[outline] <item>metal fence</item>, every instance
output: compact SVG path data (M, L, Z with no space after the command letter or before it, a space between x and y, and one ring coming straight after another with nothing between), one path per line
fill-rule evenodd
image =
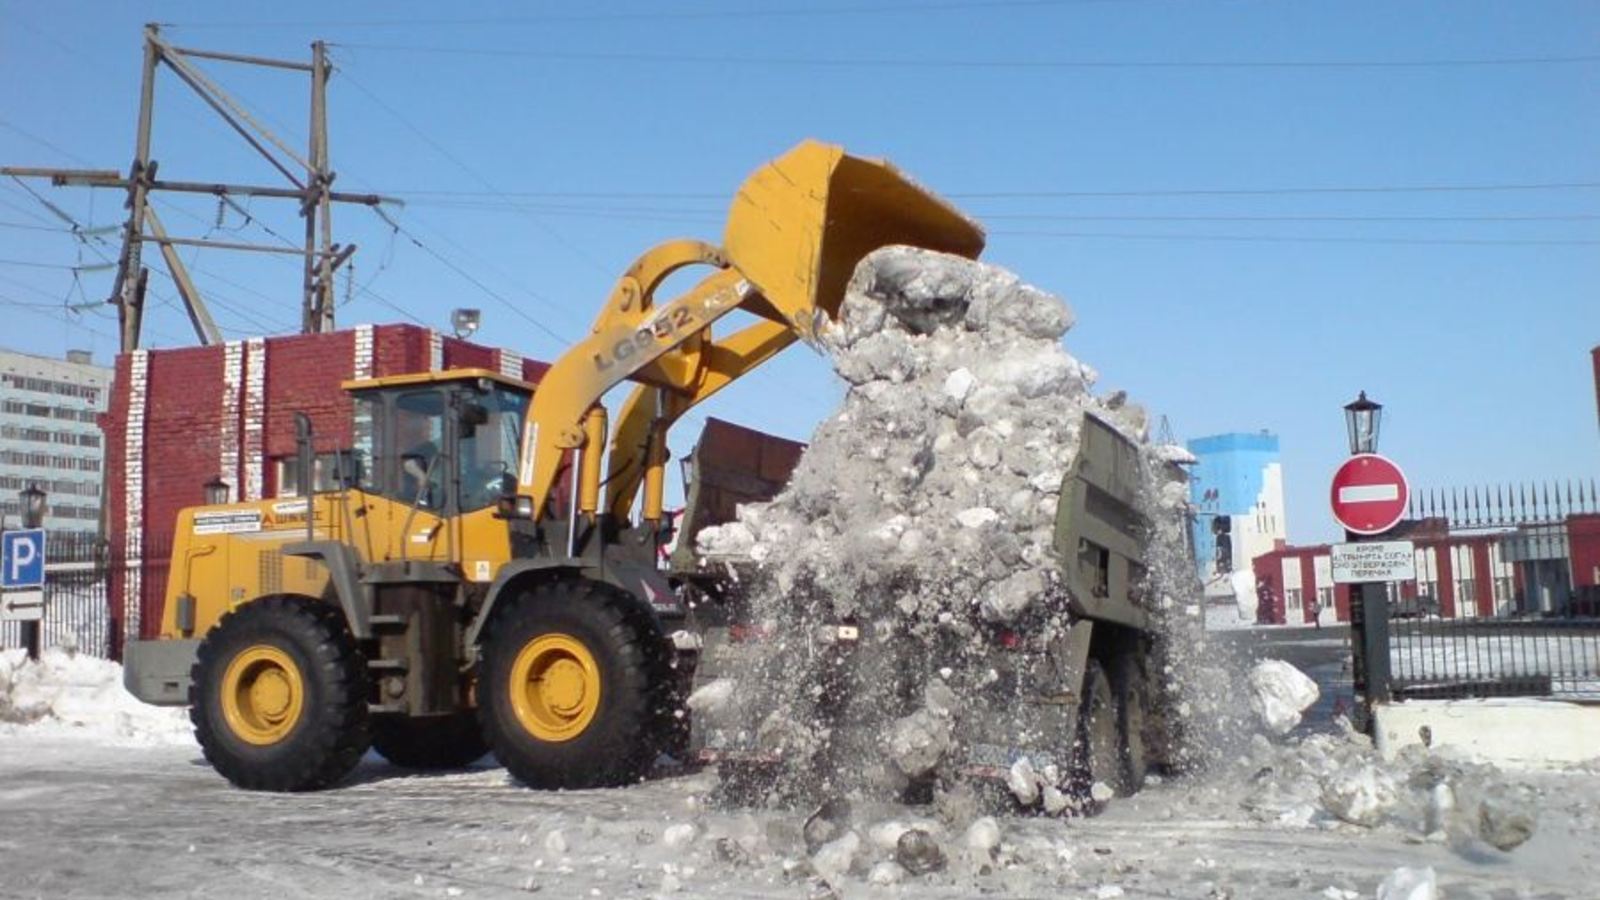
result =
M1600 701L1600 617L1574 615L1485 619L1391 618L1389 631L1390 693L1396 699L1448 699L1503 696L1529 696L1573 700Z
M1405 700L1521 696L1600 703L1600 577L1587 568L1600 565L1600 494L1592 482L1425 492L1413 498L1407 526L1419 545L1417 581L1366 587L1368 613L1381 605L1386 614L1379 623L1364 615L1358 628L1376 631L1369 646L1387 660L1386 670L1367 664L1357 652L1357 680L1371 697ZM1444 565L1428 566L1426 555L1449 554Z
M108 580L110 568L103 544L93 533L48 533L46 540L46 576L44 617L41 626L41 648L57 647L108 658L112 653L115 628L108 599ZM20 648L24 646L22 622L0 622L0 648Z

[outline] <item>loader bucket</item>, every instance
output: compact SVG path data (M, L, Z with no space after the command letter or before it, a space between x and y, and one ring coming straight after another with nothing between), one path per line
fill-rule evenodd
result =
M752 311L791 325L802 338L810 341L823 317L835 318L854 268L870 252L886 245L902 244L976 258L985 246L983 229L945 201L913 183L887 162L848 155L838 146L807 140L749 176L732 203L723 243L730 261L766 298L766 308L757 305Z

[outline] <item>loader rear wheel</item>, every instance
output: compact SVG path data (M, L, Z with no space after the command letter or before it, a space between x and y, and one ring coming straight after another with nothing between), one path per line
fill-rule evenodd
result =
M515 778L534 788L588 788L623 785L640 779L653 761L658 744L660 699L666 678L656 661L661 657L651 643L662 640L633 613L631 597L608 585L586 580L569 580L544 584L503 602L485 632L478 676L479 718L495 756Z
M299 791L323 788L340 780L352 770L370 743L367 709L367 681L362 657L337 608L307 597L275 596L253 601L224 616L201 643L191 675L190 717L205 758L233 784L250 790Z
M1080 810L1089 815L1097 814L1106 807L1107 798L1096 798L1096 784L1117 791L1122 781L1122 753L1117 705L1110 681L1099 662L1091 659L1087 665L1084 677L1083 700L1079 710L1078 733L1071 783L1071 792Z
M386 716L373 720L373 748L392 764L401 767L426 770L462 768L483 757L489 750L475 714L471 710L443 716L424 717Z

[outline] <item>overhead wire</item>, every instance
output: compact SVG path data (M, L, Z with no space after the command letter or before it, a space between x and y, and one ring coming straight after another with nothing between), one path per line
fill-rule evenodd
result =
M628 50L614 51L581 51L471 46L411 45L354 42L338 42L341 48L380 52L545 60L557 62L602 62L610 64L664 64L798 68L850 68L919 70L942 69L1019 71L1136 70L1154 71L1249 70L1403 70L1545 66L1550 65L1591 65L1600 62L1600 55L1584 54L1384 60L1116 60L980 58L880 57L678 54Z
M504 296L460 266L422 241L412 232L402 226L378 207L371 207L374 211L412 244L501 304L518 316L564 346L573 342L542 322L530 315L517 304Z
M464 18L329 20L309 21L301 20L209 21L162 23L169 27L193 29L339 27L361 28L483 26L499 26L521 24L574 24L679 20L788 18L822 16L949 12L954 11L988 11L1011 8L1038 8L1099 5L1128 0L936 0L922 3L899 2L863 4L828 4L731 8L712 10L663 9L593 13L554 13Z
M340 67L341 81L349 83L432 149L490 192L499 192L498 186L437 141L429 132L418 126L353 76L348 69ZM611 275L610 268L573 242L547 222L536 216L528 215L528 220L554 240L605 275Z

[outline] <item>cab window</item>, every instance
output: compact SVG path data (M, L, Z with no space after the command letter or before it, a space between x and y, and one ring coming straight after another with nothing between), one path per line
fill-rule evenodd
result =
M522 392L497 387L487 393L463 398L463 402L479 404L485 412L485 422L474 427L463 427L459 453L461 512L469 512L492 506L501 495L516 488L522 424L529 397Z
M404 392L396 396L393 408L396 500L430 509L442 509L446 502L444 465L441 450L444 445L444 395L438 390Z

